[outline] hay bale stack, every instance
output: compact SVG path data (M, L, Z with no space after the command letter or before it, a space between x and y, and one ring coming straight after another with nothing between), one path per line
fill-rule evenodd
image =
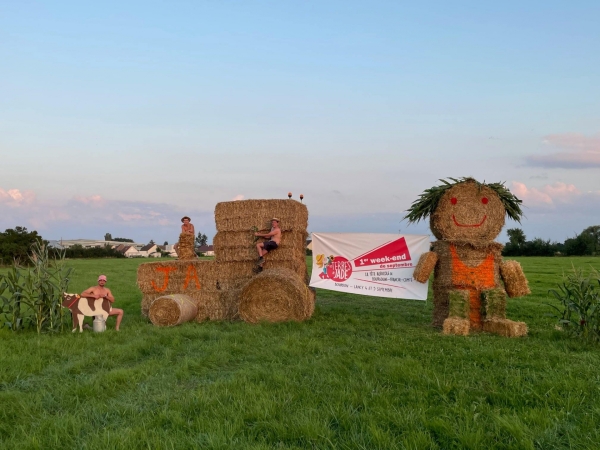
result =
M314 310L314 296L302 278L292 271L287 269L278 268L264 271L249 281L241 291L239 306L239 315L245 322L256 323L263 321L274 322L291 321L302 321L310 318Z
M266 241L264 239L255 240L254 233L251 229L250 231L222 231L218 232L213 240L215 255L215 260L219 262L255 261L257 257L256 243ZM304 259L305 255L306 239L308 235L305 229L292 231L282 231L281 241L279 247L275 250L269 253L266 258L274 261L295 260Z
M181 294L172 294L159 297L152 302L149 309L149 317L152 323L156 326L174 326L195 319L198 313L198 308L194 300L188 296Z
M306 230L308 226L308 211L306 205L294 200L284 200L277 199L273 200L246 200L217 203L215 210L216 227L218 232L225 231L249 231L254 227L261 229L270 229L270 222L271 218L276 217L280 219L280 228L284 231L297 231Z
M195 235L188 233L180 233L177 251L178 259L181 260L190 260L197 259L197 256L195 252Z

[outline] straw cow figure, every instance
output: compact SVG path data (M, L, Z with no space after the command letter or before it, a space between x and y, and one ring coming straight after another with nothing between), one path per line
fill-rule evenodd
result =
M412 205L405 217L410 222L417 222L429 216L431 231L438 240L432 244L432 251L422 255L414 272L414 278L424 284L434 271L433 287L434 295L433 326L442 326L444 334L468 335L471 330L482 330L505 336L522 336L527 334L527 324L506 319L506 297L520 297L530 293L527 281L520 265L515 261L503 261L501 254L502 244L494 241L504 226L506 216L519 222L522 215L521 202L501 183L485 184L470 178L440 180L442 184L426 190Z
M213 240L215 260L184 260L147 263L139 266L137 282L142 292L142 313L150 318L155 325L175 325L191 319L200 322L207 320L242 320L253 323L261 321L300 321L308 319L314 311L314 290L308 287L308 276L305 254L308 220L307 206L294 200L247 200L217 203L215 210L215 216L217 233ZM269 230L271 217L279 217L282 233L280 246L266 255L263 271L257 274L255 269L257 257L255 231ZM196 310L190 307L190 303L195 304Z

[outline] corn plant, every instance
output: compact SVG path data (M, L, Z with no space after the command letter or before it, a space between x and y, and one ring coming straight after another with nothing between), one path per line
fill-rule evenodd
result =
M32 247L30 257L31 267L21 267L16 261L6 275L0 276L0 299L1 303L0 316L5 318L1 325L16 331L25 328L34 327L38 333L63 331L63 324L62 293L68 290L69 277L72 269L65 267L63 253L51 258L45 245L36 242Z
M563 277L563 281L558 285L558 289L552 289L548 291L560 302L561 308L551 305L558 313L557 317L560 327L570 335L593 341L600 342L600 273L594 269L586 276L581 269L575 269Z

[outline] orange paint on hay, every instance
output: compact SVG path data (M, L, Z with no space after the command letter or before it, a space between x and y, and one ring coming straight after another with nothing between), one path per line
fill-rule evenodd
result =
M481 290L495 287L494 256L491 252L482 263L476 267L469 267L461 261L454 245L450 245L452 261L452 281L453 287L469 291L470 314L469 315L470 323L473 328L482 329L481 304Z
M195 268L194 265L190 264L187 268L186 277L183 288L184 290L188 288L189 283L193 280L195 283L198 290L201 288L200 282Z
M157 267L155 270L158 272L162 272L164 273L164 277L163 286L159 288L155 283L153 279L151 282L153 289L157 292L162 292L166 290L168 286L169 280L170 272L176 270L176 267L171 267L167 266L165 267Z

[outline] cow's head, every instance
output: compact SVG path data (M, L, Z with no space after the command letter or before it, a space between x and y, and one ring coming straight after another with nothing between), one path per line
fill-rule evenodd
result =
M68 308L70 308L74 303L82 297L78 294L63 293L63 299L62 306Z

